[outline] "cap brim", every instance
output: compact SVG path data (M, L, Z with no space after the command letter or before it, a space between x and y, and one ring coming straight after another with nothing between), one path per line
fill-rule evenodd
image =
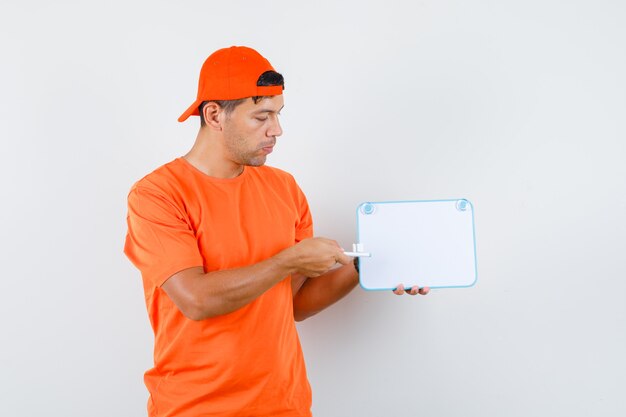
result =
M198 98L178 119L179 122L184 122L189 116L194 115L199 116L199 107L203 100L199 99Z

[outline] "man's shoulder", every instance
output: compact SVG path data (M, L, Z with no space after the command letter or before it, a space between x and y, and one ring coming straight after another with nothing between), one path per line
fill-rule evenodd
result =
M140 179L132 186L131 191L139 188L156 192L166 192L169 190L176 190L180 185L180 180L184 177L182 164L180 164L179 158L176 159L162 165Z

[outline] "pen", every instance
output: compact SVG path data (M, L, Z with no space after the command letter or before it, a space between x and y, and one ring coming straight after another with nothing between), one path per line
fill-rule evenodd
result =
M344 252L345 255L353 257L371 257L371 253L367 252L349 252L348 251Z

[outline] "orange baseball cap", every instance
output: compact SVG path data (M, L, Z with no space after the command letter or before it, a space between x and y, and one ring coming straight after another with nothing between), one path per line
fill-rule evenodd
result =
M272 96L282 94L284 87L280 85L274 86L257 86L257 81L261 74L267 71L275 71L269 61L252 48L241 46L230 46L216 51L207 58L202 67L200 73L197 97L196 101L178 118L178 122L183 122L191 115L199 116L199 106L203 101L214 100L233 100L257 96Z

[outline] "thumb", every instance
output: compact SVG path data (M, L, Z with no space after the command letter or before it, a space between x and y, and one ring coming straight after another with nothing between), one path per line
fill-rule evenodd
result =
M341 251L336 258L338 263L339 263L343 265L347 265L353 262L353 258L346 255Z

